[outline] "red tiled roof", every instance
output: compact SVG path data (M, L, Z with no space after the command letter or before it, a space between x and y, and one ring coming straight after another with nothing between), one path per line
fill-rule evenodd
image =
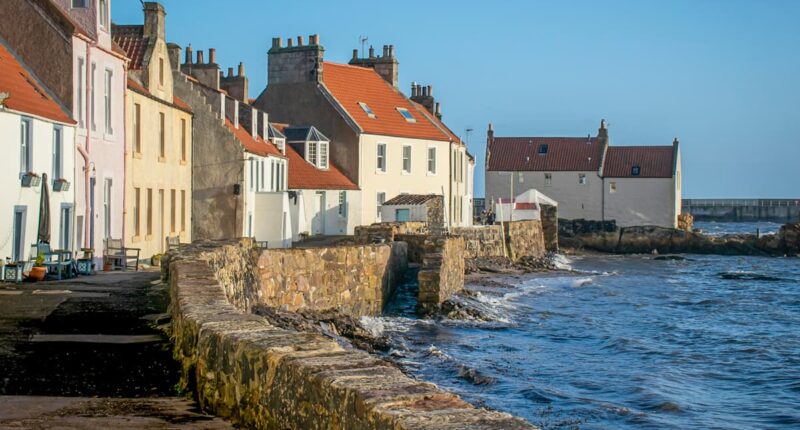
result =
M269 142L265 142L259 135L256 139L243 127L236 128L230 120L226 119L226 125L243 146L247 152L257 155L264 156L273 156L282 158L286 158L275 145Z
M13 110L68 124L76 123L55 99L48 95L41 83L36 82L32 74L24 67L4 44L0 43L0 92L8 93L9 97L5 99L4 106Z
M603 171L603 177L621 178L630 177L655 178L669 178L673 177L674 155L674 148L670 146L625 146L623 147L609 147L607 153ZM632 175L633 166L639 166L639 175Z
M332 95L346 111L350 118L360 126L364 133L371 134L446 141L449 137L417 110L407 98L372 69L335 63L325 62L323 66L323 82ZM409 122L397 111L398 107L407 109L417 121ZM366 112L359 106L359 102L366 103L375 114L375 118L370 118Z
M599 169L603 153L603 147L602 140L592 137L569 138L555 137L496 137L491 144L488 170L493 171L591 171ZM547 154L539 154L541 145L547 145Z
M178 97L177 96L173 96L173 104L178 108L188 112L192 112L192 109L190 105L189 105L184 101Z
M432 122L454 142L461 144L462 142L459 137L454 134L436 115L432 114L422 105L413 101L410 101L416 108Z
M286 153L289 160L288 171L288 189L315 189L338 190L356 190L359 188L351 181L331 162L329 162L329 169L325 170L317 168L308 162L296 151L290 145L286 145Z
M130 59L129 70L141 70L145 52L148 45L148 40L144 35L144 30L142 25L114 25L112 28L112 37L114 42L125 52L122 53Z

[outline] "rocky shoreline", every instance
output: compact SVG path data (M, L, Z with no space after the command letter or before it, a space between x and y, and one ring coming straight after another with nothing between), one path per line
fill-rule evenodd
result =
M719 236L710 236L696 232L652 226L628 227L617 227L608 223L591 224L588 222L578 223L578 221L569 222L564 228L560 228L559 244L565 252L573 252L585 250L617 254L653 253L658 254L706 254L729 255L780 256L800 256L800 222L786 224L775 234L757 236L753 234L735 234Z

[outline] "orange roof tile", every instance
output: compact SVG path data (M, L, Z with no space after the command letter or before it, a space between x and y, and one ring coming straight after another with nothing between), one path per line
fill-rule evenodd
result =
M410 101L416 108L432 122L454 142L461 144L462 142L459 137L454 134L436 115L432 114L422 105L414 101Z
M346 111L350 118L360 126L364 133L382 135L444 141L449 140L448 136L425 116L419 112L404 95L381 77L372 69L335 63L325 62L323 66L323 82L332 95ZM398 107L407 109L417 121L409 122L397 111ZM375 115L372 119L360 106L359 102L366 103Z
M4 106L13 110L68 124L75 124L68 113L55 99L48 95L41 83L35 81L33 76L4 44L0 43L0 92L8 93L9 97L5 99Z
M177 96L173 96L173 104L178 108L188 112L193 112L191 106L187 103L178 97Z
M257 155L264 156L272 156L282 158L286 158L274 144L265 141L259 136L255 138L243 127L236 128L230 120L226 119L226 125L243 146L247 152Z
M148 38L144 37L144 29L142 25L114 25L112 28L112 37L115 44L122 50L122 54L127 56L130 60L129 65L129 70L140 70L142 66L144 55L148 45Z
M289 160L288 173L288 189L316 189L339 190L356 190L359 188L351 181L331 162L329 162L329 169L325 170L317 168L308 162L296 151L290 145L286 145L286 152Z

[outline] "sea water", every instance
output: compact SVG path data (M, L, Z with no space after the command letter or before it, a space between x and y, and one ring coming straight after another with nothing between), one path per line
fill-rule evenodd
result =
M776 429L800 429L800 259L686 255L684 260L656 260L651 256L601 256L561 257L561 266L573 271L503 278L511 287L471 285L476 297L463 299L486 312L490 321L419 319L414 314L416 286L411 276L383 317L364 320L376 332L390 336L393 348L388 354L409 373L453 391L477 405L514 413L545 429L677 428Z

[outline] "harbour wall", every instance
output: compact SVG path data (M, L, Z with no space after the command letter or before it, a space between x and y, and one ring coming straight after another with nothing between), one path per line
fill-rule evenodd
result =
M332 339L316 334L283 329L271 325L263 318L249 312L262 288L259 282L268 273L254 263L265 262L248 241L236 242L205 242L184 246L168 255L162 270L170 285L174 354L182 368L181 387L195 391L202 408L246 428L271 429L431 429L454 428L487 429L534 429L528 422L507 414L475 408L455 395L444 391L432 384L411 379L391 364L359 350L345 349Z
M800 200L788 199L684 199L682 205L683 211L691 214L696 221L743 222L767 221L781 223L788 223L800 221Z

